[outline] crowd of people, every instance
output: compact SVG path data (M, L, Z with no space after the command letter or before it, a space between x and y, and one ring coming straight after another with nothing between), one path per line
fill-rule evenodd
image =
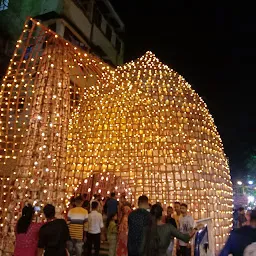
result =
M192 215L188 213L188 206L183 203L175 202L174 207L168 206L166 215L163 214L163 209L160 203L150 205L147 197L143 195L138 198L138 208L134 211L124 195L117 201L115 193L111 193L110 197L103 200L100 195L94 195L92 199L88 201L88 196L84 194L71 199L66 219L57 219L55 216L55 206L48 204L44 206L43 211L47 222L41 223L37 223L33 221L35 210L33 206L28 204L23 208L21 218L17 221L16 234L15 256L59 256L74 255L79 256L86 255L90 256L92 255L99 256L101 244L106 240L109 245L108 256L167 256L172 255L173 248L176 247L176 255L185 256L191 255L191 250L190 241L200 227L195 225ZM175 236L178 240L173 240Z
M237 216L234 216L234 228L231 232L229 237L225 245L220 254L220 256L230 256L228 255L239 256L243 255L246 256L256 256L256 209L254 210L245 212L245 210L242 206L241 208L239 208L237 212Z
M250 216L251 212L252 211L248 210L246 212L244 207L239 207L238 209L234 209L233 214L233 224L234 228L241 228L242 226L249 225L250 223Z

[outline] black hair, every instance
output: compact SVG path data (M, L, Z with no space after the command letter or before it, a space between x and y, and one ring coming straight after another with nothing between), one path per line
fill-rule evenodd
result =
M17 233L19 234L23 233L27 233L29 227L32 221L33 216L35 211L31 204L29 204L23 208L22 211L22 215L18 221L17 226Z
M104 198L106 199L105 202L104 207L103 205L103 210L106 215L107 213L108 203L110 199L109 197Z
M186 208L188 208L187 204L183 203L180 205Z
M176 201L176 202L173 203L175 204L182 205L179 203L181 202Z
M167 209L173 209L173 207L172 206L168 206Z
M148 203L148 197L144 195L143 195L139 197L138 201L138 205L142 204L143 203Z
M85 199L87 198L87 194L85 192L83 195L84 200Z
M151 217L149 228L149 230L147 233L147 245L145 249L147 249L145 251L147 256L154 256L159 254L159 247L160 239L158 235L157 228L157 221L161 219L162 217L163 208L158 204L154 204L151 209L150 211Z
M70 204L73 208L75 205L75 197L73 195L70 200Z
M95 210L98 206L98 202L97 201L93 201L91 205L92 210Z
M47 219L50 219L55 217L55 207L52 205L51 204L47 204L43 209L44 214Z
M112 192L111 195L111 197L115 197L115 192Z
M85 200L83 203L82 207L86 209L88 208L90 204L89 200Z
M83 200L81 196L77 196L75 199L75 203L76 203L80 204Z
M244 211L244 207L241 207L237 210L240 211Z
M112 220L113 220L113 219L115 215L116 217L117 213L112 213L107 219L106 225L107 229L109 225Z

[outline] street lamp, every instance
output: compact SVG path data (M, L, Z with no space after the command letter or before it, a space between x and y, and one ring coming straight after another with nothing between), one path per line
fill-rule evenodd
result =
M250 185L253 185L253 181L248 181L249 186Z
M238 186L239 185L242 185L243 184L242 181L237 181Z

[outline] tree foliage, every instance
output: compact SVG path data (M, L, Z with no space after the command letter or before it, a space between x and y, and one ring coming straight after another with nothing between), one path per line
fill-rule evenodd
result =
M251 178L256 178L256 148L254 148L249 154L249 155L246 161L246 167L248 171L248 174L253 177Z

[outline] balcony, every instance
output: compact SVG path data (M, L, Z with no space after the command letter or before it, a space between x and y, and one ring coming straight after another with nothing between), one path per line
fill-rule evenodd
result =
M107 61L109 61L115 65L123 64L123 42L120 35L124 32L124 26L120 19L108 1L95 1L95 5L92 5L93 1L89 0L74 0L72 1L68 0L64 0L62 15L67 18L71 26L77 27L80 32L79 34L87 39L85 43L87 43L92 50L101 57ZM75 35L78 37L80 35Z

